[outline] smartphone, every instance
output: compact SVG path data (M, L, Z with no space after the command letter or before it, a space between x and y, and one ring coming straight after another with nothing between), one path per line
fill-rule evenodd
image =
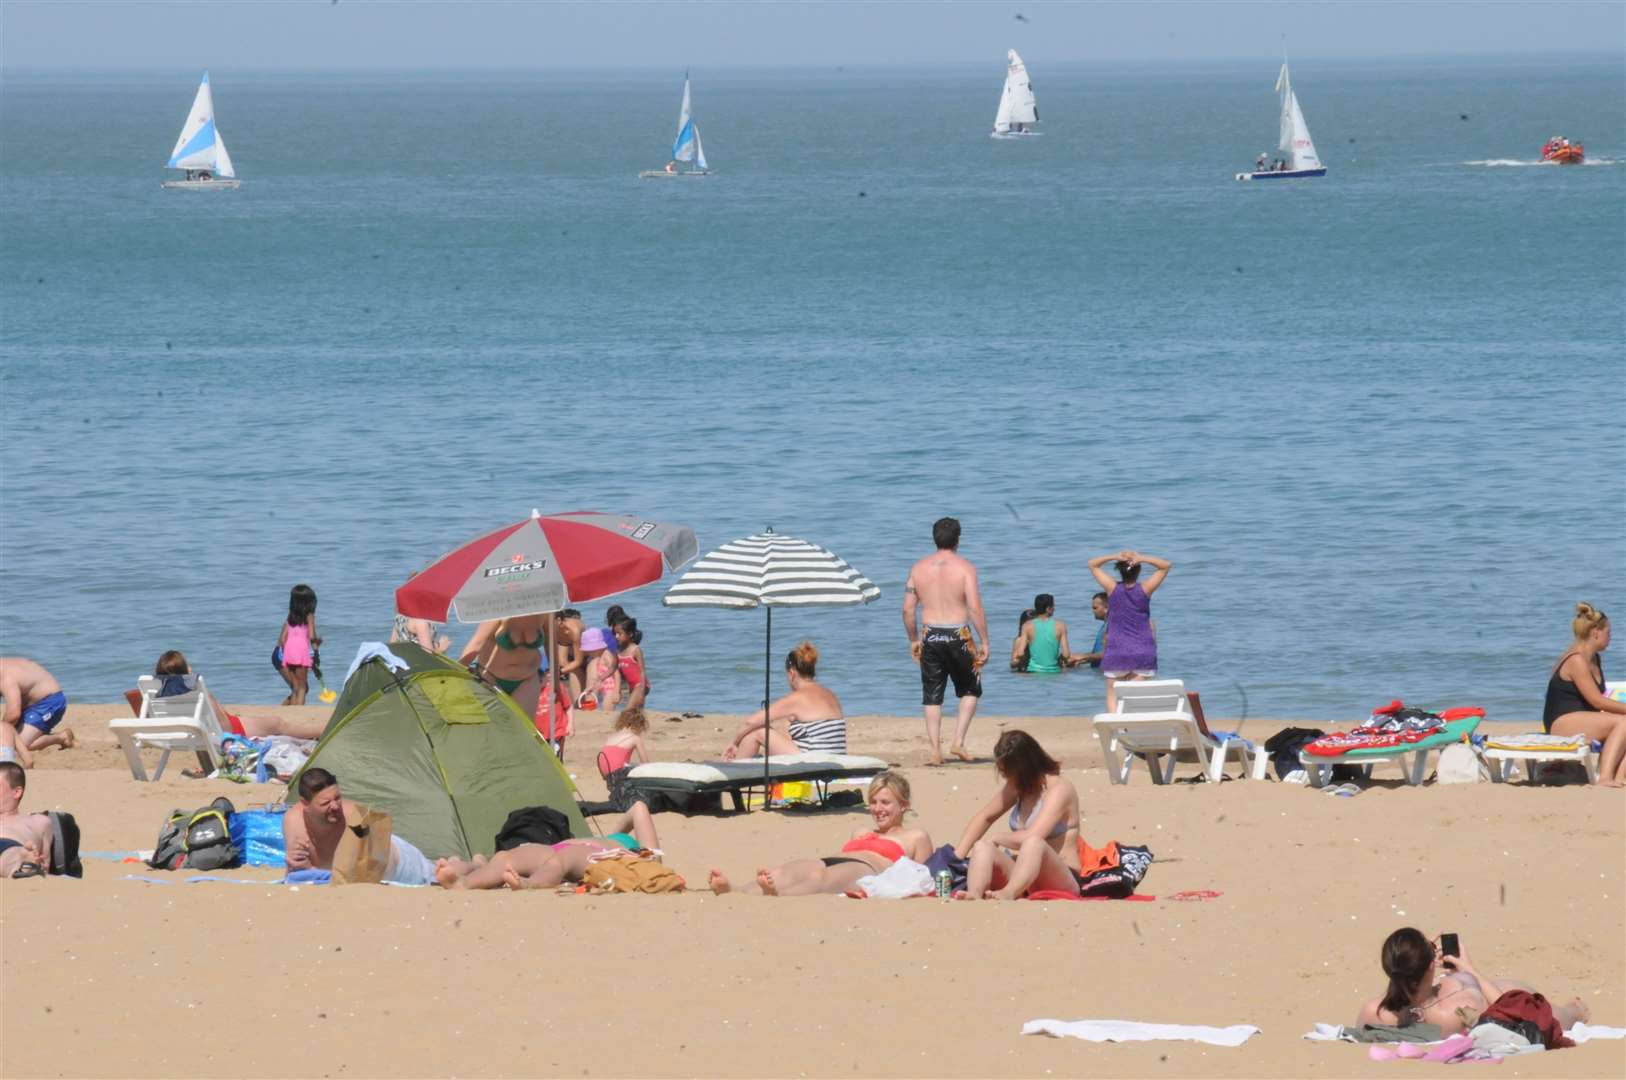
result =
M1455 933L1442 933L1440 939L1440 949L1442 956L1457 958L1460 954L1459 936Z

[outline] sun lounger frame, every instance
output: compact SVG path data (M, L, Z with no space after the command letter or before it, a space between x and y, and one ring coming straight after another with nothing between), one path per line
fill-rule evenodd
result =
M1541 784L1536 765L1549 763L1580 762L1585 769L1589 782L1596 783L1598 777L1599 755L1591 749L1590 739L1586 744L1569 750L1546 748L1513 749L1486 747L1481 751L1493 783L1509 782L1511 766L1516 762L1528 762L1529 779L1532 784Z
M629 775L629 782L642 790L686 794L728 794L735 812L749 811L749 793L764 789L764 806L770 791L765 790L760 758L722 762L691 763L719 768L748 766L740 769L740 775L713 780L698 780L637 774L647 766L636 767ZM828 800L830 783L839 780L866 779L887 768L886 762L875 759L863 765L843 764L825 761L798 761L795 757L783 756L770 759L768 789L773 783L806 782L813 784L821 803Z
M1115 784L1127 784L1136 757L1144 759L1154 784L1172 783L1176 765L1183 761L1199 763L1207 779L1218 784L1223 778L1225 764L1233 746L1246 779L1264 779L1267 759L1262 746L1254 746L1251 767L1248 760L1249 748L1241 739L1219 739L1211 735L1180 680L1119 681L1115 688L1116 706L1113 712L1097 714L1092 723L1101 745L1110 781Z
M179 750L196 751L201 768L208 772L214 771L224 733L201 675L195 678L195 690L184 694L158 697L162 682L156 676L142 676L136 681L143 701L137 717L116 717L109 722L110 729L118 740L134 779L139 782L155 781L161 778L172 752ZM156 770L149 776L140 755L141 749L149 747L162 750Z

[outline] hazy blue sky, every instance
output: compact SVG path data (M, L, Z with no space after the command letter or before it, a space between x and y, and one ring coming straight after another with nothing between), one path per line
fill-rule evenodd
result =
M189 3L117 0L0 0L0 62L11 67L501 67L943 63L984 60L1014 46L1048 62L1101 59L1232 59L1274 56L1284 36L1294 56L1316 57L1584 50L1626 52L1626 3L1621 0L1509 2L1216 2L1049 3L1020 0L962 2L681 2L429 0L195 0Z

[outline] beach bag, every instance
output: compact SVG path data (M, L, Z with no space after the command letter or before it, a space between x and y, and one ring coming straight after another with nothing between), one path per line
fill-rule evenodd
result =
M47 812L52 838L50 865L46 868L50 874L79 878L83 877L83 867L80 855L80 830L72 813L57 811Z
M1303 748L1325 734L1322 730L1288 727L1270 737L1264 744L1264 749L1270 760L1278 780L1284 780L1295 771L1304 772L1305 766L1300 763L1298 755ZM1338 783L1360 779L1363 775L1360 767L1341 763L1332 767L1332 781Z
M593 893L661 893L682 892L685 887L684 878L650 857L629 855L591 861L583 875L583 884Z
M392 818L384 812L357 805L355 819L348 821L335 850L332 868L332 883L336 885L358 883L381 883L387 873L392 853Z
M513 849L527 843L550 845L571 839L570 824L564 814L550 807L542 806L520 808L510 813L494 839L494 850L499 852Z
M951 892L965 889L967 878L967 861L959 857L953 845L945 844L936 849L928 858L925 864L935 882L940 873L947 871L951 878Z
M232 842L241 855L243 865L282 868L286 866L285 840L282 829L284 809L242 811L230 816L229 823Z
M148 861L149 868L175 870L183 868L208 871L239 865L239 853L231 841L229 819L236 809L230 801L222 796L207 806L194 811L172 810L160 833L152 856Z
M1450 745L1442 749L1439 755L1436 772L1436 782L1442 784L1473 783L1490 779L1488 766L1482 761L1477 750L1469 743L1464 742Z
M1092 849L1081 836L1077 844L1080 866L1080 896L1089 898L1123 899L1133 894L1137 886L1144 878L1154 858L1148 847L1123 845L1115 841L1109 842L1103 850Z

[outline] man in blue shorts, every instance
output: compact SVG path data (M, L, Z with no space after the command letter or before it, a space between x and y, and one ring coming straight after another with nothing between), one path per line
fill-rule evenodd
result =
M23 657L0 657L0 697L4 697L3 720L0 724L0 760L12 760L27 768L33 767L33 751L50 747L72 748L76 741L72 729L57 730L66 714L68 702L56 679L40 664Z

